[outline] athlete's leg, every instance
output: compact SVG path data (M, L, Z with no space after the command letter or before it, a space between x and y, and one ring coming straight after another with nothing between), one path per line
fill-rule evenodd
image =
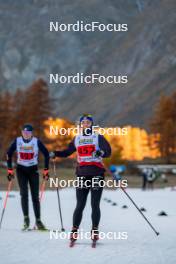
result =
M76 207L74 211L73 218L73 227L77 227L78 228L81 222L82 218L83 211L85 207L87 199L87 198L89 191L90 188L87 188L84 186L80 187L77 187L76 190L76 198L77 202Z
M28 217L29 215L28 198L28 176L24 167L22 166L17 166L17 178L20 190L21 202L22 209L24 217Z
M102 180L105 178L102 176L97 176L93 178L95 178L98 180L94 181L92 181L96 184L92 185L91 192L91 199L92 215L92 229L98 228L100 220L101 215L100 206L100 202L102 194L103 189L104 188L100 186L100 180Z
M36 219L40 219L40 210L39 193L39 175L38 171L37 166L33 166L29 168L29 181L31 192L32 199L34 212Z

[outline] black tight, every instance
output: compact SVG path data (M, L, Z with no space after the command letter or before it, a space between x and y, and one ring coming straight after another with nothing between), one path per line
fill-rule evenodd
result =
M96 186L98 187L94 187L90 186L92 187L87 187L79 188L81 187L76 188L76 196L77 202L75 210L73 216L73 226L75 227L79 227L80 224L82 219L83 211L85 207L89 190L91 193L91 198L92 216L92 227L98 227L100 220L101 215L100 208L100 202L103 189L102 187ZM103 177L101 176L96 176L97 179L99 177L102 181Z
M40 211L39 192L39 175L37 169L37 167L35 166L30 167L18 166L17 169L17 177L20 189L21 201L22 209L24 216L28 216L29 215L28 196L28 184L29 184L31 192L32 199L34 211L36 219L39 219L40 217Z

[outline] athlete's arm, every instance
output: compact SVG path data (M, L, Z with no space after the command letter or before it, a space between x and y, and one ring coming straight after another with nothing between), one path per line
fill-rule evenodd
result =
M7 166L10 170L12 167L12 158L13 154L16 150L17 142L16 138L12 143L7 151Z
M105 138L105 137L101 135L100 134L98 139L99 141L99 146L101 151L102 149L103 153L102 158L105 158L110 157L111 153L111 147L109 143Z
M38 147L39 149L42 153L44 157L44 168L47 169L49 168L49 153L47 149L42 142L38 139Z
M69 156L76 151L76 148L74 142L74 138L69 144L67 148L65 150L59 151L55 151L54 153L56 157L68 157Z

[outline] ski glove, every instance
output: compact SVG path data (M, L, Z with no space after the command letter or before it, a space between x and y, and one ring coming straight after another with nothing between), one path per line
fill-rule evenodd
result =
M56 157L55 152L50 152L49 155L50 158L55 159Z
M15 175L14 177L14 170L12 169L8 169L8 173L7 177L8 181L12 181L10 180L14 179Z
M48 181L49 179L49 170L45 168L43 171L43 179Z
M121 175L119 174L117 173L119 172L116 172L112 173L112 176L114 180L118 181L122 179Z
M103 157L104 153L104 151L102 150L97 150L93 152L93 157L98 158L99 157Z

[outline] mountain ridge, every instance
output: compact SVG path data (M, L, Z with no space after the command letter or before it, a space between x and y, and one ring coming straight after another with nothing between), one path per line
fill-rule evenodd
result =
M5 2L0 0L0 29L1 35L0 54L1 58L0 73L0 90L7 90L13 91L18 88L28 87L35 79L42 78L49 83L49 73L58 73L66 75L71 75L81 71L85 74L97 73L107 75L111 74L120 75L128 75L129 83L121 86L107 84L81 85L49 85L51 95L57 99L56 113L61 117L74 121L81 112L89 112L95 115L98 123L103 126L130 125L146 128L161 94L169 95L176 90L176 40L175 36L176 16L176 2L172 0L155 0L117 1L111 0L107 1L93 0L84 3L80 0L72 1L53 0L49 1L30 0L24 5L17 1L8 0ZM63 23L75 23L78 19L86 22L97 21L108 23L128 23L128 32L119 33L99 32L49 32L49 21L59 21Z

